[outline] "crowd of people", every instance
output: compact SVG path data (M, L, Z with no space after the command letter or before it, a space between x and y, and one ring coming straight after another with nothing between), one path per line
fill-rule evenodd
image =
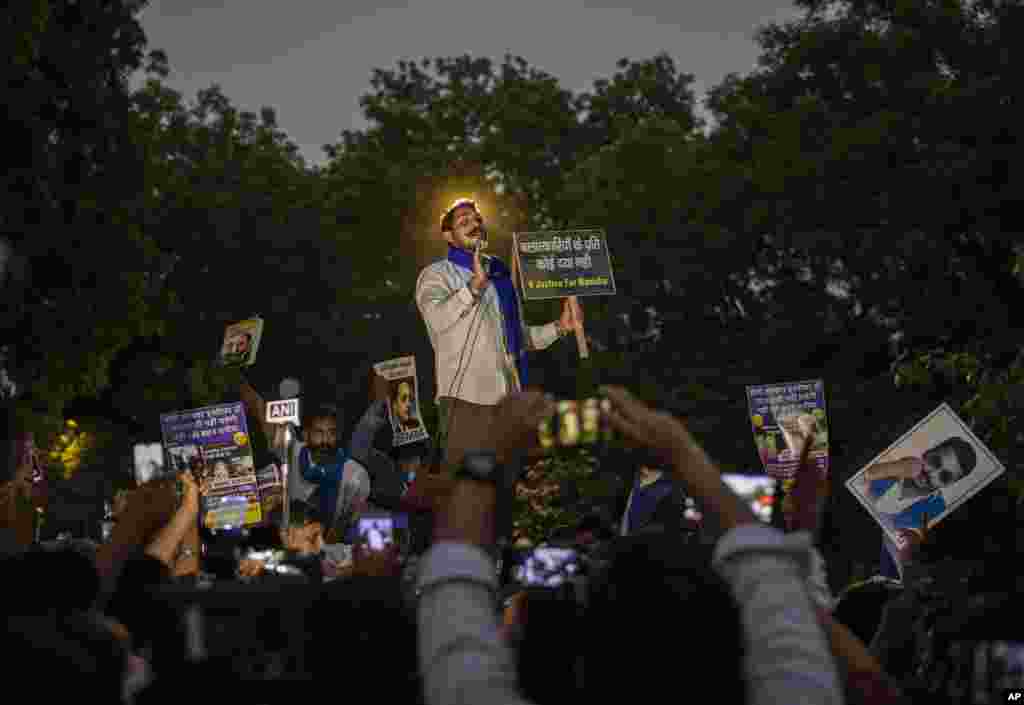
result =
M601 389L600 428L612 431L631 450L600 469L620 478L621 497L583 513L578 524L533 547L511 543L511 501L527 470L535 472L542 427L558 410L554 399L528 384L527 355L581 330L583 310L572 296L564 300L560 318L543 326L526 326L509 267L480 253L486 241L483 217L473 201L459 200L440 219L449 257L424 269L415 296L434 347L440 421L436 441L397 442L412 426L415 383L403 382L368 406L345 444L341 414L329 404L304 408L300 433L265 418L266 400L240 375L239 398L284 468L279 494L259 498L267 517L256 526L213 529L201 520L209 477L186 466L147 482L113 501L112 529L103 541L38 542L33 521L46 507L34 441L11 408L4 408L0 510L0 557L6 588L5 672L44 702L85 693L96 702L142 703L228 697L259 705L326 693L432 705L619 701L660 691L672 698L772 705L1011 702L1024 677L1024 644L1012 582L986 583L986 563L1015 576L1011 560L964 564L949 559L930 537L928 512L943 511L933 499L913 511L886 495L898 479L914 502L974 470L976 458L961 442L933 448L934 462L903 458L864 474L868 489L899 510L901 547L886 551L884 573L832 594L819 531L832 475L811 456L816 434L788 430L798 466L794 480L780 484L772 521L766 522L733 490L683 422L616 387Z
M101 701L143 702L181 696L184 689L245 694L255 703L275 701L307 683L334 683L343 675L342 693L365 692L394 701L441 703L556 702L571 698L621 697L659 687L725 702L804 703L991 702L1000 675L988 671L982 684L976 654L958 653L971 644L993 645L992 633L977 624L1001 623L1007 633L996 642L1013 649L1009 597L971 603L968 616L948 607L967 583L932 569L942 564L924 532L915 531L898 558L904 579L879 577L831 596L824 562L814 543L826 482L806 461L787 496L784 529L767 526L722 480L719 470L679 420L647 406L622 389L611 387L609 422L637 451L615 524L594 515L550 544L570 551L572 568L544 582L531 582L502 562L514 561L496 521L504 490L520 478L540 421L553 412L552 401L537 390L511 394L496 407L491 446L467 457L453 476L428 471L429 447L388 449L387 418L379 402L365 411L348 446L337 441L337 412L323 407L307 416L296 456L308 452L320 470L293 475L287 527L255 529L221 544L198 529L201 488L189 472L180 473L180 500L173 481L155 479L118 501L115 530L108 541L25 544L10 521L5 528L6 646L11 672L30 676L36 693L88 692ZM34 452L11 418L5 457L11 479L4 486L3 505L31 505ZM359 519L400 514L416 517L404 533L369 524L388 538L373 541L358 532ZM701 521L686 518L686 497L699 505ZM959 621L959 637L935 615ZM255 390L243 387L242 398L257 403ZM323 470L340 457L341 472Z

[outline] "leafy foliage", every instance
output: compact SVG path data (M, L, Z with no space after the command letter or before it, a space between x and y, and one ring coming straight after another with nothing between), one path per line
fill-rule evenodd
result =
M159 413L230 396L238 380L210 363L225 324L258 313L268 322L254 381L265 388L285 375L301 376L307 390L361 413L369 365L400 354L432 355L410 296L419 268L442 253L437 217L456 195L473 194L483 205L497 253L506 253L514 230L599 225L608 231L620 296L586 302L595 364L580 367L568 345L533 359L537 380L562 395L584 394L598 381L620 381L682 414L724 467L739 468L757 463L743 411L744 384L822 374L837 391L837 467L853 458L839 451L843 436L868 444L885 420L863 410L899 407L909 397L951 400L1019 477L1017 422L1021 397L1021 223L1012 204L1021 200L1019 41L1024 8L998 0L955 1L800 0L801 20L761 28L759 66L747 76L729 75L707 98L712 124L702 131L689 76L666 55L619 63L615 74L577 95L520 56L425 58L375 70L361 103L370 127L342 132L323 169L307 167L272 110L241 111L214 85L189 101L166 85L168 57L148 47L136 15L143 3L58 0L19 3L2 29L8 110L1 118L8 139L0 235L15 253L3 267L7 371L23 390L44 448L63 431L62 411L72 399L97 396L152 430ZM519 531L532 537L572 522L571 511L553 504L552 487L569 478L587 483L589 460L549 459L534 468L520 501ZM554 318L555 303L527 306L530 321ZM424 398L433 390L429 364L421 364ZM135 71L145 78L135 91L125 79Z

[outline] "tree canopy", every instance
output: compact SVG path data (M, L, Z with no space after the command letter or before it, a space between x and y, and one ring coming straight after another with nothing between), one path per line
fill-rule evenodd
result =
M1024 8L1000 0L800 1L801 19L760 28L760 63L749 75L729 75L706 97L710 125L699 120L692 77L665 54L619 61L616 72L578 95L520 56L425 58L376 69L361 103L369 127L341 132L323 168L308 166L270 108L242 111L215 85L188 99L167 86L169 57L148 47L135 2L38 0L19 4L5 23L3 73L8 93L5 204L0 210L6 370L52 440L63 428L62 412L75 398L100 398L152 435L159 413L230 396L233 378L211 364L224 324L260 313L268 324L253 380L266 391L284 376L299 376L309 392L344 403L352 422L362 413L370 364L402 353L418 355L426 400L433 391L431 351L411 296L418 269L443 253L437 218L456 195L473 194L484 206L496 252L507 253L513 231L583 226L607 229L620 295L584 301L599 379L625 383L683 416L726 468L754 470L758 461L747 425L743 387L751 383L822 376L829 382L837 467L847 473L907 416L949 399L993 446L1019 485L1021 345L1022 228L1012 204L1020 200L1020 85L1015 76ZM574 352L567 347L535 358L536 380L561 394L573 394ZM555 318L554 303L527 306L530 321Z

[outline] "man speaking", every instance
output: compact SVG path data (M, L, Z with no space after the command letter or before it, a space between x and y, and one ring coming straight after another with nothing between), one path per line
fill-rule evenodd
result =
M491 428L497 403L509 393L520 390L527 382L526 351L547 349L556 339L570 335L582 321L582 309L575 300L564 299L560 319L543 326L526 326L523 321L521 304L509 268L498 259L479 253L487 241L483 216L474 201L462 198L451 205L441 218L441 233L448 245L447 257L426 267L418 278L415 297L435 352L437 399L440 415L439 446L444 452L442 466L451 473L457 468L467 452L491 448Z

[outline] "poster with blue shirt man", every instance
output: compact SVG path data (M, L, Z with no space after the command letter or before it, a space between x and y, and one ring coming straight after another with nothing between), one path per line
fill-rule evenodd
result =
M933 528L936 524L1005 471L1004 466L953 411L947 404L943 403L870 463L847 481L847 487L872 515L889 538L901 549L905 543L907 530L920 530L926 517L928 528Z

